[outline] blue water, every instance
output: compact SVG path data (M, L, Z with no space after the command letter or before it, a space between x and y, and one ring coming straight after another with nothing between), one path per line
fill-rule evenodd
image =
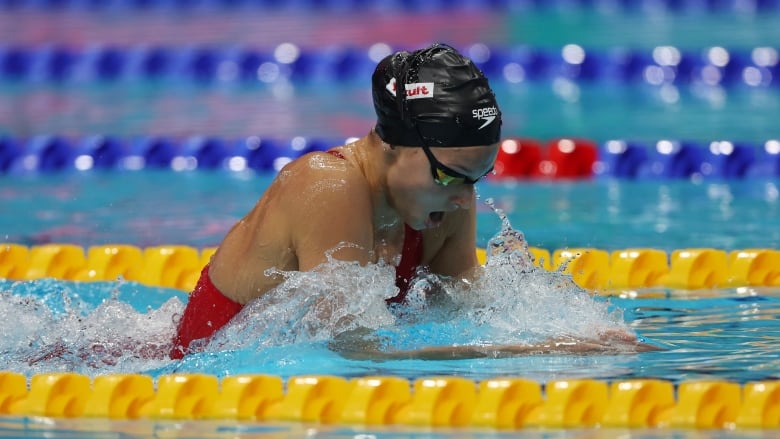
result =
M288 139L296 136L319 137L341 140L351 136L362 136L374 125L375 117L367 82L257 84L229 83L208 86L172 80L161 84L140 82L90 83L64 87L45 84L0 83L0 133L21 138L41 133L58 134L76 139L92 134L110 134L128 140L140 135L157 135L175 137L210 135L228 140L255 135ZM595 83L548 79L514 84L495 77L493 83L504 116L503 135L546 139L563 136L575 136L601 141L612 139L655 141L663 139L682 139L707 143L717 140L760 142L780 138L780 129L775 121L780 117L780 94L777 87L678 85L656 86L647 84Z
M246 373L267 373L286 377L305 374L330 374L348 377L371 375L395 375L411 379L431 375L457 375L477 380L506 375L517 375L542 382L566 378L593 378L609 380L636 378L659 378L676 382L695 379L723 379L739 382L780 378L780 354L775 348L780 341L780 288L712 290L705 293L661 290L639 292L636 298L609 298L610 306L621 310L625 321L644 340L664 350L638 353L535 355L506 358L434 361L424 360L350 360L328 348L328 341L304 341L275 346L247 344L244 348L198 353L177 361L143 358L154 354L157 344L164 345L173 328L172 316L179 313L186 297L183 293L131 283L118 284L113 282L79 284L65 281L42 280L29 282L0 281L0 307L26 311L27 315L8 325L2 348L3 362L18 371L29 374L63 370L95 375L116 372L145 373L153 376L178 372L201 372L224 376ZM447 322L426 322L387 329L385 333L415 337L414 333L427 334L426 343L445 344L464 336L447 331L467 320L457 317ZM68 345L67 353L40 360L41 354L59 343Z
M564 377L621 378L656 377L675 381L713 377L743 382L777 377L779 354L774 347L780 340L780 290L776 288L725 289L708 291L645 290L630 298L589 298L586 292L570 286L557 290L562 274L537 274L530 278L493 272L501 281L480 287L476 303L455 295L464 313L438 313L426 321L393 320L384 310L382 295L392 294L392 276L375 267L368 269L342 268L340 277L292 277L280 297L293 305L276 310L255 306L259 322L238 326L232 340L257 340L226 347L217 346L173 363L164 356L186 296L183 292L146 286L131 282L77 283L49 280L0 283L4 314L28 316L24 323L7 322L3 363L29 374L63 369L92 375L115 371L153 374L203 371L221 376L242 373L270 373L286 377L310 373L328 373L345 376L388 374L412 378L432 374L455 374L477 379L509 374L545 381ZM776 181L687 182L594 181L574 183L481 183L477 188L483 201L491 198L533 245L549 249L588 246L610 250L645 245L666 250L707 245L728 250L755 247L777 248L780 237ZM86 246L117 241L142 246L176 243L199 247L217 245L228 228L254 204L270 177L247 174L142 171L121 173L76 173L5 178L0 193L5 241L33 245L46 242L71 242ZM283 312L310 307L309 296L339 300L358 293L365 308L345 308L346 315L380 323L377 329L395 349L422 347L419 343L445 344L528 341L528 330L546 336L587 331L577 325L619 327L625 323L645 341L664 349L657 352L586 355L537 355L513 358L436 361L412 360L375 361L347 359L328 346L335 334L346 329L336 317L322 320L313 312L288 319ZM479 213L479 246L501 229L500 218L484 203ZM487 310L478 300L505 300L485 324L472 331ZM561 316L553 329L544 326L554 316Z
M476 188L482 199L493 198L497 206L506 212L515 227L525 232L530 245L551 250L568 247L594 247L610 250L633 247L651 247L670 251L678 248L710 246L726 250L749 248L778 248L780 244L780 184L777 180L685 181L628 181L595 180L576 182L482 182ZM253 173L144 171L108 173L93 172L46 175L0 176L0 241L30 245L54 242L74 243L85 246L120 242L144 247L163 244L181 244L202 247L216 246L235 222L251 209L272 177ZM479 205L477 243L482 247L500 227L500 219L484 204Z
M346 359L328 347L327 337L275 345L256 340L230 350L215 348L174 363L162 356L186 297L183 292L124 282L82 284L52 280L0 283L1 315L25 317L1 322L0 360L6 368L29 374L62 370L94 375L113 372L160 374L182 371L206 372L221 376L247 372L288 376L320 372L348 376L390 374L411 378L434 374L452 374L478 379L500 375L517 375L543 381L561 378L663 378L674 382L712 377L739 382L779 378L779 288L724 289L700 291L644 290L629 298L587 298L587 292L569 288L565 294L589 304L590 321L556 298L552 285L561 278L542 276L531 290L512 291L535 307L522 322L560 321L562 332L586 323L625 326L662 351L591 355L539 355L513 358L439 361L379 361ZM0 17L0 42L30 46L55 42L79 48L98 43L123 47L156 42L181 48L196 45L252 45L270 49L283 42L368 45L378 41L413 47L438 39L465 46L479 41L498 48L526 44L553 52L569 42L600 50L619 46L648 50L658 45L676 45L694 56L717 44L744 54L758 46L777 46L777 9L751 11L750 1L688 2L675 12L652 0L629 2L643 7L627 11L608 0L579 3L563 0L552 6L494 11L384 12L377 14L275 12L240 9L222 11L76 13L57 11L4 10ZM202 133L230 139L254 135L341 138L365 133L374 120L369 97L362 83L267 84L224 81L206 84L175 80L166 83L108 82L43 83L6 81L0 81L0 135L62 134L78 140L89 134L185 136ZM632 247L677 248L711 246L726 250L780 247L779 180L535 182L481 184L481 198L493 198L532 245L545 248L594 247L610 250ZM271 177L220 172L181 173L145 171L136 173L0 176L0 241L32 245L66 241L84 246L119 242L144 246L175 243L199 247L216 246L230 226L252 207ZM580 136L599 141L616 138L652 141L671 138L702 142L722 139L757 142L779 137L780 96L777 87L720 86L593 83L548 78L512 83L501 77L494 80L505 115L505 135L540 138ZM214 423L103 422L2 418L0 437L235 437L282 436L352 437L361 434L389 437L509 436L498 432L422 431L407 428L369 430L322 426ZM397 346L416 341L403 335L426 336L443 343L486 335L479 331L460 331L472 322L473 315L380 328ZM575 430L521 433L522 437L699 437L696 432ZM500 229L500 221L488 207L479 210L478 244L483 245ZM704 4L736 4L733 9L712 13ZM776 432L741 432L740 437L772 437ZM729 432L707 432L706 437L732 437ZM499 320L510 321L516 314L498 314Z

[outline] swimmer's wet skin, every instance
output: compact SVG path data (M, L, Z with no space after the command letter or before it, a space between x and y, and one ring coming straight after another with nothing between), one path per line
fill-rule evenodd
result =
M601 355L629 354L662 350L656 346L638 341L632 334L616 334L617 338L606 337L598 340L580 340L572 337L549 340L543 343L533 344L433 346L412 350L383 350L381 339L365 331L355 331L340 335L329 344L330 348L345 358L357 360L376 360L374 361L413 359L424 360L441 360L514 357L516 356L582 354Z
M419 268L427 268L439 274L459 275L478 264L474 253L475 216L473 184L490 172L497 157L502 123L498 102L483 72L469 59L445 44L434 44L421 50L395 52L379 62L372 76L372 92L377 121L370 133L354 142L332 149L329 153L313 152L285 165L252 210L227 233L198 283L210 282L216 293L203 300L189 302L179 325L171 358L181 358L195 337L210 337L244 306L278 286L282 279L264 274L270 271L309 271L325 260L324 253L342 241L354 245L339 252L336 257L363 263L376 263L380 257L396 266L398 294L387 302L403 303L408 283ZM200 311L190 310L197 301ZM304 197L308 202L289 202ZM227 317L212 320L211 314ZM192 316L208 314L201 319Z
M322 278L312 278L303 289L289 288L291 276L318 271L331 257L362 269L382 263L394 268L396 290L378 300L368 295L368 308L392 321L391 306L407 306L411 285L425 273L437 279L414 294L427 303L401 311L429 317L440 280L477 275L455 289L447 335L437 340L421 337L422 346L380 349L375 339L337 335L332 346L345 355L361 355L367 358L470 358L556 353L634 352L645 349L631 334L601 338L595 328L623 326L622 318L610 316L605 305L594 305L591 297L568 279L534 272L524 236L507 224L489 246L493 259L482 272L476 257L476 214L474 184L492 170L497 156L501 130L501 110L484 74L468 59L449 46L437 44L415 52L396 52L379 62L372 76L372 93L378 122L370 133L352 143L301 157L283 168L251 211L230 230L204 271L178 325L171 358L181 358L196 338L198 350L213 337L240 349L255 343L282 343L300 329L302 339L324 340L355 328L354 321L366 318L366 310L351 307L366 290L352 288L336 297L333 289L322 290ZM274 306L288 307L297 300L300 306L283 321L269 314ZM402 317L392 323L363 322L362 326L407 328ZM539 287L546 290L556 311L539 296ZM222 336L234 327L235 344ZM475 334L458 324L462 321L477 328ZM338 313L348 325L330 319ZM528 275L538 284L528 285ZM483 272L493 280L481 280ZM564 334L581 334L576 339ZM272 326L260 329L256 323ZM210 294L203 296L203 285ZM214 336L225 325L229 327Z

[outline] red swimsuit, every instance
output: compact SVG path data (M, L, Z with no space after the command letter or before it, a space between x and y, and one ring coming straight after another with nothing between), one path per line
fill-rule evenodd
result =
M202 270L198 283L190 295L186 307L177 327L177 333L174 339L174 346L170 354L171 359L179 359L183 357L192 341L209 337L224 325L243 308L243 305L233 301L220 292L213 284L209 275L208 263ZM400 291L395 297L387 299L387 303L398 303L403 302L408 291L409 283L421 263L422 253L422 233L405 225L405 233L401 260L396 269L396 285ZM328 152L340 158L345 158L337 151L332 150Z

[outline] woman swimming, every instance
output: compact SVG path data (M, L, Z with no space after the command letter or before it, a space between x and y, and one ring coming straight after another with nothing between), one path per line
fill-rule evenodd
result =
M182 358L193 340L207 338L224 325L249 302L265 294L284 280L273 271L310 271L326 261L326 253L337 259L365 264L383 261L395 266L398 295L387 301L403 303L409 282L419 266L433 274L456 277L466 275L479 265L475 254L476 220L474 184L491 172L497 155L502 123L499 105L487 79L473 62L448 45L437 44L412 52L396 52L379 62L372 76L372 91L377 120L374 129L356 141L328 151L307 154L283 167L253 209L231 229L204 270L179 323L171 358ZM433 349L423 352L426 357L442 353ZM501 352L523 351L506 346Z

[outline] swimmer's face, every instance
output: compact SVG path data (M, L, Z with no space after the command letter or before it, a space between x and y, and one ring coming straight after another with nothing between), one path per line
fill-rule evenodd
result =
M391 196L393 203L408 225L417 230L438 227L444 219L444 213L462 209L471 209L474 198L473 185L492 171L499 149L498 144L482 146L458 147L407 147L399 148L399 158L388 176L391 188Z

